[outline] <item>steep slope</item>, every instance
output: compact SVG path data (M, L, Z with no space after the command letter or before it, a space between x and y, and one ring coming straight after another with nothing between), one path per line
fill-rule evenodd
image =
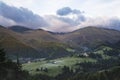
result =
M55 58L64 56L69 55L70 55L71 51L70 53L67 49L71 49L68 45L61 43L49 33L47 31L41 30L36 30L26 31L23 33L18 33L14 32L9 29L4 28L0 28L0 45L4 48L6 49L7 53L11 54L15 56L17 54L18 54L23 57L29 57L33 58L36 57L40 57Z
M36 29L38 30L33 30L25 32L23 36L23 37L27 37L29 39L33 39L41 41L58 41L54 36L47 31L40 29Z
M76 45L79 46L86 46L91 47L96 46L103 43L107 42L112 43L114 43L120 40L120 31L109 29L102 28L90 27L85 27L87 28L83 28L70 33L65 34L61 36L58 37L63 39L62 40L70 44Z
M38 43L45 42L55 42L56 40L56 42L60 41L47 31L40 29L32 29L34 30L20 26L12 26L14 27L9 27L8 29L13 31L13 32L17 32L14 34L12 33L12 35L13 35L17 38L22 42L30 45L37 48L37 46L40 44ZM11 32L10 33L11 35Z
M0 27L0 46L4 48L6 50L7 54L14 57L14 56L18 55L24 57L28 57L33 56L34 57L39 55L38 51L37 51L33 48L21 42L10 34L8 34L12 32L6 29L7 28Z
M72 53L67 50L68 48L71 49L71 47L70 46L65 44L65 43L60 42L56 37L47 31L40 29L36 30L28 31L22 34L23 41L27 44L28 44L33 47L38 51L44 55L44 57L50 58L54 58L66 56L71 54Z

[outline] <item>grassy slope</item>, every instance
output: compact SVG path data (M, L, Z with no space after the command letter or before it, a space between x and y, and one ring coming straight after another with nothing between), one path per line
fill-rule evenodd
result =
M6 49L7 53L9 53L13 55L17 54L18 52L20 56L25 57L50 57L50 58L52 57L53 58L65 56L70 54L71 52L67 50L68 48L71 49L68 45L64 44L65 43L56 42L56 39L47 32L42 30L35 30L24 33L23 34L17 33L3 27L0 27L0 45L4 48Z
M120 40L120 31L113 30L101 28L91 27L85 27L87 28L83 28L70 33L68 33L62 36L64 37L62 37L63 39L61 40L66 41L70 43L78 45L78 46L82 45L91 46L89 47L94 46L95 46L100 44L104 42L116 42Z
M14 55L18 53L21 57L22 56L26 57L29 56L27 57L32 56L33 56L34 53L38 53L35 49L21 42L10 34L9 35L9 30L8 30L4 28L1 28L0 26L0 46L4 48L5 49L8 54L9 52L9 55L13 54L11 55L15 54Z
M80 48L80 45L86 43L86 42L92 44L92 46L95 41L95 45L98 44L100 44L99 41L106 41L104 40L117 41L119 38L120 40L120 32L118 31L105 29L93 28L89 27L91 28L85 28L75 31L74 32L61 35L60 34L58 38L57 39L55 35L43 30L33 30L27 31L24 33L16 33L7 29L0 28L0 32L3 32L0 35L2 36L0 40L4 45L5 47L9 47L6 49L12 48L13 50L20 51L16 48L19 47L20 47L19 49L22 49L22 46L25 50L25 51L20 53L28 53L32 52L29 50L34 50L32 49L39 51L41 57L52 57L56 58L57 57L61 57L72 54L74 51L74 50L73 46L76 49L78 49L79 46ZM67 45L65 45L67 44L62 42L71 42ZM5 38L3 41L2 37L6 37ZM78 45L77 47L73 45L75 44L76 46L76 44ZM110 34L113 33L115 34ZM72 48L70 47L71 46L72 46ZM97 44L96 42L97 40ZM11 39L13 40L10 40ZM12 47L13 45L13 48Z

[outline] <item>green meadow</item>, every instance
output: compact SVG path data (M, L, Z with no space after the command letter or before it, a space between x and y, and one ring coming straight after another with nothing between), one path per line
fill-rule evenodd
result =
M61 74L62 68L63 66L67 66L74 70L77 66L75 66L76 63L87 62L96 62L96 60L91 58L85 58L71 57L63 57L65 58L61 58L50 60L45 60L37 62L26 63L22 65L24 70L30 71L28 72L33 75L41 73L41 74L45 74L51 76L55 76L59 74L60 72ZM48 72L41 71L37 71L37 69L41 69L42 67L43 69L46 68L48 69Z

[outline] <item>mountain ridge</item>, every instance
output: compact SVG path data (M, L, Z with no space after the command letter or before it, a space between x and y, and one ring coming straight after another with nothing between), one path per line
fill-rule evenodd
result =
M22 33L26 31L32 30L34 29L28 28L24 26L14 25L16 26L11 26L7 28L9 29L16 32Z
M43 55L40 57L46 57L50 54L55 57L59 56L60 57L67 55L71 55L72 54L81 52L81 50L84 51L83 47L84 48L85 47L89 49L95 48L95 47L99 45L107 42L113 44L111 43L115 43L119 41L120 41L120 31L109 29L100 28L92 27L85 27L72 32L62 34L60 33L55 33L55 34L48 31L47 31L40 29L33 30L29 29L25 30L23 28L23 33L12 30L9 28L0 28L0 32L4 32L0 35L2 36L6 36L4 34L10 35L10 36L14 37L14 42L12 42L13 45L15 41L16 42L20 42L22 44L26 45L36 50L38 55ZM74 49L74 52L69 52L72 51L73 51ZM5 44L5 40L4 43L2 44ZM42 44L44 43L45 45ZM12 37L11 39L13 39ZM17 46L19 46L18 44ZM2 41L2 38L1 39Z

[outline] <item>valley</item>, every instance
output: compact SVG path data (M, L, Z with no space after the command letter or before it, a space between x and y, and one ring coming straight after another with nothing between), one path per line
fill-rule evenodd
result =
M120 0L0 0L0 80L120 80Z
M66 33L55 33L47 31L40 29L36 29L36 30L22 27L20 26L15 26L8 28L2 27L1 25L0 30L0 47L4 48L8 58L15 62L19 61L21 64L21 70L23 71L27 71L27 75L25 77L29 76L30 80L32 79L35 80L39 80L39 76L42 80L53 80L53 79L58 80L67 80L65 79L75 80L78 78L84 78L81 80L86 80L85 78L89 76L94 77L95 75L97 76L101 75L102 77L104 73L106 76L108 75L104 72L113 70L114 67L119 69L120 65L120 31L109 29L92 27L88 27L77 30L72 32ZM109 79L110 78L106 77L107 78ZM92 73L93 75L90 74ZM89 77L88 80L90 79Z

